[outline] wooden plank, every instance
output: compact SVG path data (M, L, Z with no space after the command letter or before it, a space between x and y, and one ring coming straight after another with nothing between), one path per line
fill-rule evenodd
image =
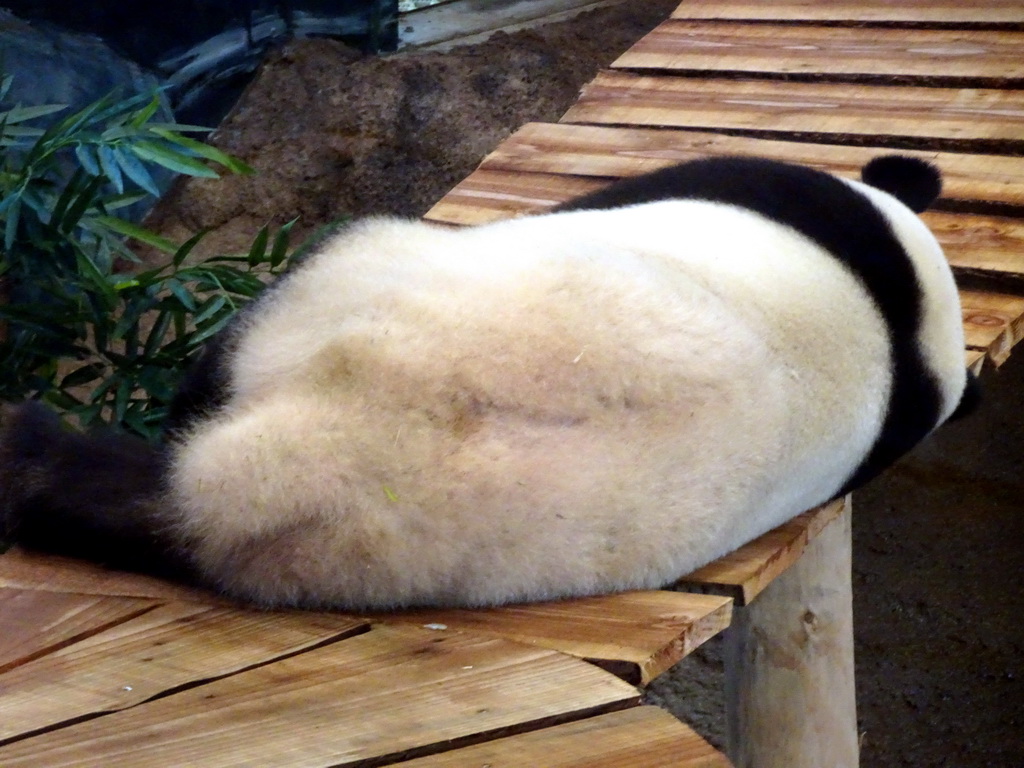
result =
M163 600L184 600L214 604L230 605L228 601L219 599L212 592L184 587L158 578L112 570L81 560L31 552L16 547L0 556L0 587L82 594L151 598Z
M1002 365L1009 357L1012 349L1024 336L1024 297L984 292L962 290L960 294L967 346L973 349L984 350L987 357L997 366Z
M707 156L733 155L765 157L806 165L851 178L858 178L862 166L873 157L896 152L921 158L938 166L944 172L943 198L960 202L996 203L1003 206L1024 206L1024 158L947 152L900 150L889 148L794 142L693 131L660 130L565 124L528 123L521 128L484 159L480 167L489 170L619 178L637 175L675 164Z
M1024 219L929 211L921 216L942 245L950 264L959 269L983 272L1024 280Z
M499 172L482 174L478 173L473 174L455 187L425 215L426 220L461 225L480 224L550 207L564 200L580 195L604 185L607 181L598 181L562 176L552 176L531 178L528 184L523 184L520 174Z
M37 658L148 612L159 604L154 600L65 594L4 588L0 589L0 673Z
M366 621L344 616L323 614L246 612L186 603L170 603L48 655L15 668L0 676L0 741L88 715L123 709L165 692L196 681L218 677L367 629Z
M664 711L652 706L642 706L550 728L500 739L461 749L401 763L399 768L511 768L515 766L542 766L549 768L728 768L732 764L693 730Z
M733 597L737 605L747 605L780 575L798 561L808 546L826 527L839 518L850 502L848 496L802 514L725 556L693 572L680 580L677 586L717 591Z
M980 375L984 368L984 364L987 358L984 350L965 350L965 361L968 369L975 375Z
M748 20L870 22L896 23L900 22L958 24L1024 24L1024 5L1018 0L986 0L980 3L957 0L858 0L793 0L750 2L722 0L686 0L672 13L672 18L695 20Z
M767 23L747 24L670 20L658 26L614 62L613 68L760 73L812 76L829 75L886 77L909 76L948 81L967 79L998 81L1014 80L1024 77L1024 32L995 30L974 30L894 29L871 27L799 26Z
M635 705L639 701L636 689L590 664L550 651L493 638L394 626L376 628L371 632L116 713L0 747L0 764L7 768L111 766L126 767L201 765L205 768L246 765L307 768L377 764L454 748L504 729L527 730Z
M709 639L729 627L732 603L728 598L657 591L636 592L537 604L473 610L424 610L381 616L382 621L443 627L482 635L495 636L555 650L596 663L632 683L645 685Z
M757 80L736 80L695 77L658 77L605 70L583 89L581 97L560 122L714 129L868 137L902 137L1022 143L1021 122L1024 117L1024 90L973 89Z

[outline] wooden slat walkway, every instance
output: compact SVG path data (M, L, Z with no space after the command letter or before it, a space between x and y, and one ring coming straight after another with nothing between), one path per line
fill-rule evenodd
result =
M934 81L997 81L1024 78L1024 60L1021 56L1019 35L1015 31L975 30L894 29L871 27L816 27L772 23L744 24L673 20L661 25L616 61L616 68L705 71L812 76L818 78L837 75L864 78L924 77Z
M945 24L967 27L980 24L1005 25L1024 25L1024 6L1017 0L986 0L982 2L965 2L961 0L856 0L817 0L734 2L727 0L688 0L680 5L672 15L672 19L711 20L833 22L875 22L889 25L910 24Z
M730 623L730 598L680 592L636 592L577 601L474 611L420 611L369 617L307 612L264 612L241 609L203 593L146 577L111 572L91 564L13 550L0 557L0 751L0 766L242 765L315 766L384 764L512 734L538 732L561 723L584 722L554 735L556 743L567 737L564 759L584 759L580 737L591 717L638 705L637 684L645 684ZM599 742L622 750L621 727L651 740L629 754L634 761L649 753L651 762L610 762L606 765L657 765L669 751L693 757L692 765L728 765L700 736L673 718L618 722L614 715Z
M731 633L739 665L773 657L764 647L792 643L761 620L782 601L800 601L807 562L845 562L821 543L848 540L849 508L843 500L806 513L684 579L678 592L640 592L550 604L472 611L423 611L376 616L246 611L202 593L77 562L12 551L0 557L0 766L365 766L403 763L412 766L550 765L554 768L731 765L687 726L651 707L639 707L638 689L738 617ZM983 2L722 2L686 0L670 18L593 81L558 125L525 125L427 215L436 221L459 226L538 211L619 178L706 154L760 154L854 175L867 158L897 147L936 161L947 177L941 208L926 215L958 272L974 281L962 293L967 344L964 361L975 370L1003 363L1024 331L1024 59L1024 6L1017 0ZM788 729L821 718L811 688L835 702L853 683L830 675L828 658L814 660L817 678L796 705L789 681L785 706L808 707L784 721L733 713L754 746L733 743L735 765L765 768L852 764L835 756L856 754L856 724L806 748ZM849 597L849 583L830 575L840 602L786 606L802 623L795 633L823 632L823 647L852 638L848 625L825 619ZM763 667L740 674L739 689L771 687L779 672ZM815 601L825 600L829 590L814 589Z

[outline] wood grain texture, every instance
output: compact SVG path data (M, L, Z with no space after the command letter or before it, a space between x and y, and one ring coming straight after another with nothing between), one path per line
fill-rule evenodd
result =
M212 592L188 588L157 578L112 570L86 561L27 551L16 547L0 555L0 587L67 593L130 597L145 597L163 600L183 600L213 604L230 605L229 601L221 600Z
M996 81L1014 80L1024 77L1024 32L993 30L970 30L890 29L870 27L817 27L767 23L747 24L673 20L659 25L614 62L614 68L818 75L871 76L914 76L939 80L980 79Z
M428 221L461 225L477 224L511 217L523 213L550 207L566 199L583 194L604 184L593 180L559 176L532 179L529 185L522 185L516 173L497 172L480 175L474 173L454 188L425 215Z
M732 764L692 729L656 707L643 706L501 739L453 751L401 763L401 768L521 768L527 766L543 766L547 768L705 768L729 768Z
M52 652L152 610L159 604L155 600L67 594L0 587L0 673Z
M732 602L727 598L659 591L644 591L547 603L472 610L425 610L382 616L383 621L438 626L490 636L500 636L514 641L551 649L589 660L615 672L631 683L645 685L709 639L729 626Z
M366 629L367 622L349 617L320 614L247 612L187 603L169 603L0 675L0 741L90 714L120 710L186 684L218 677Z
M830 0L763 0L759 2L732 2L728 0L686 0L672 13L672 18L695 20L746 20L872 22L896 23L905 22L928 22L948 24L1024 24L1024 5L1018 0L987 0L981 3L958 0Z
M943 247L950 264L955 268L1020 278L1024 278L1024 219L1017 218L928 211L922 217Z
M749 604L776 579L800 559L811 542L826 528L841 516L850 504L848 496L802 514L721 558L689 574L676 585L681 588L693 587L716 590L733 597L738 606Z
M1012 348L1024 338L1024 297L1012 295L973 291L960 291L967 347L984 351L989 360L998 367L1009 358Z
M363 765L368 761L417 756L458 746L460 741L508 729L527 730L635 705L639 696L633 687L589 664L557 653L501 640L405 627L376 627L374 631L116 713L0 747L0 764L7 768L93 766L112 768L201 765L206 768L243 765L305 768Z
M850 178L858 178L863 165L874 157L896 153L917 157L935 164L943 173L943 199L964 202L980 202L1024 207L1024 158L965 153L901 150L884 147L867 147L772 140L695 131L658 130L584 125L529 123L517 131L483 160L480 167L487 170L615 178L639 175L671 165L707 156L733 155L770 158L809 166Z
M961 140L1022 142L1021 121L1024 116L1024 90L864 85L768 80L741 80L641 75L605 70L583 89L581 97L560 122L804 133L864 137L906 137Z
M800 558L750 605L738 610L726 642L726 692L729 753L737 768L856 768L859 764L855 686L851 558L851 509L846 503L838 516L811 542Z
M975 375L980 375L984 369L987 358L984 350L965 350L965 360L967 368Z

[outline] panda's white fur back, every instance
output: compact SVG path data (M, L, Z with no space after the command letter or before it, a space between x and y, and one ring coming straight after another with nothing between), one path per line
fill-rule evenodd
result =
M382 220L365 221L328 244L249 315L230 360L230 400L177 443L170 482L183 536L206 577L230 591L262 602L378 607L424 604L484 604L662 585L837 493L872 446L884 419L892 376L885 322L858 277L811 240L755 213L707 201L671 200L613 210L559 213L455 231L423 223ZM937 366L962 348L946 311L935 315ZM925 265L930 291L949 291L952 281L942 263ZM871 189L883 209L898 202ZM908 237L932 237L908 224ZM910 212L894 209L900 228Z

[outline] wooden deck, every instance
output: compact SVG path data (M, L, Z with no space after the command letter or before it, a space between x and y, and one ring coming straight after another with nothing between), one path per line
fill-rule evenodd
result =
M849 507L840 501L798 518L683 580L679 591L642 592L561 603L477 611L431 611L381 616L254 612L151 579L112 573L85 564L10 551L0 561L0 766L15 766L416 766L728 766L729 761L683 724L653 707L639 706L641 687L730 623L730 752L737 767L796 768L857 765L849 598ZM967 363L976 370L1002 365L1024 331L1024 6L1019 0L867 2L725 2L686 0L673 15L592 82L559 124L528 124L506 141L427 215L436 221L459 226L538 211L615 179L707 154L755 154L802 162L850 176L870 157L899 148L936 161L947 177L940 209L926 215L962 280Z

